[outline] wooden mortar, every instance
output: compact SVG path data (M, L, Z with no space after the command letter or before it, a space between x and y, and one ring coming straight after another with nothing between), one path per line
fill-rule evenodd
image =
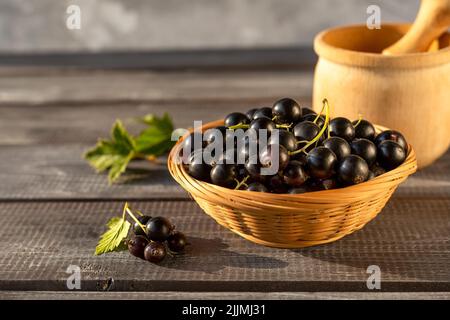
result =
M450 146L450 34L446 33L432 43L428 52L414 53L398 55L381 55L382 50L397 42L408 30L411 25L401 24L383 24L381 28L370 30L364 25L345 26L326 30L317 35L314 41L314 48L319 57L315 70L313 97L314 110L321 110L323 98L329 99L333 116L343 116L356 121L360 113L364 119L402 132L415 150L419 167L427 166L443 154Z

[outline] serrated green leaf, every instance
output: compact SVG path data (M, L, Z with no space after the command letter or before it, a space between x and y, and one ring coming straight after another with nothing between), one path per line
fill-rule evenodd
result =
M109 252L120 251L124 249L124 241L128 234L131 224L123 218L119 217L114 217L108 221L107 226L109 228L100 238L95 250L95 255L100 255Z
M168 151L174 144L171 140L172 133L174 129L172 121L169 115L165 113L162 118L149 114L140 119L149 126L138 135L135 140L136 150L141 153L148 155L158 156Z
M120 176L126 169L129 163L133 158L134 156L134 152L130 152L129 156L123 157L122 157L114 162L110 168L108 175L108 179L110 184L116 181Z
M135 155L135 142L133 138L126 130L120 120L117 120L113 126L111 133L111 140L100 140L95 147L85 153L84 157L90 164L93 167L99 172L110 169L108 176L110 183L116 181L125 170L128 164Z
M150 127L155 127L159 129L160 131L165 132L172 132L174 129L173 123L171 118L168 113L164 113L162 117L158 117L153 114L148 114L140 118L137 119Z
M161 118L150 114L138 119L142 122L149 126L143 130L136 138L129 134L120 120L117 120L112 127L110 140L100 139L95 147L89 150L85 153L84 157L97 172L101 172L109 169L108 179L110 183L117 181L120 176L126 169L130 161L136 158L144 158L147 156L159 156L167 152L175 144L171 140L172 132L174 128L172 121L169 115L166 112Z

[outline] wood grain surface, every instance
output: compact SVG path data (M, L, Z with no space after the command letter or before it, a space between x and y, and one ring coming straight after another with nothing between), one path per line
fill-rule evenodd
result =
M306 106L309 102L312 74L308 72L238 70L176 71L115 71L26 68L18 69L0 69L0 299L52 298L69 299L74 298L105 299L151 298L153 292L158 291L163 299L218 299L240 299L245 296L256 299L361 299L371 298L448 299L450 281L450 151L429 168L417 173L401 186L379 216L360 231L332 244L298 250L282 250L263 247L249 242L221 227L205 214L169 176L162 157L159 163L135 162L121 183L109 187L105 175L96 175L80 155L100 137L108 135L111 124L117 118L123 118L127 127L134 127L132 118L143 114L169 112L178 127L190 126L194 119L213 120L221 117L230 111L270 104L276 98L287 95L299 98ZM188 234L191 243L185 255L167 259L160 265L152 265L122 252L96 257L92 252L108 218L120 214L124 200L129 200L133 206L151 214L169 216L179 228ZM67 292L67 267L72 264L80 266L82 277L82 292ZM381 267L382 292L370 292L366 285L368 265L377 265Z

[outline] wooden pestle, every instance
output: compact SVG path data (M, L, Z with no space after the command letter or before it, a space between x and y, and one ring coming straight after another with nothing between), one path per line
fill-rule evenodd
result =
M407 33L398 41L389 47L383 50L382 54L389 55L395 55L427 51L431 44L436 39L446 31L450 25L450 0L422 0L420 8L414 23Z

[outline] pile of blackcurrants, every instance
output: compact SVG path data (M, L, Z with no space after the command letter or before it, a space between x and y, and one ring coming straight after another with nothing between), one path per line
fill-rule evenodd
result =
M187 243L186 237L183 233L176 231L174 226L169 220L163 217L151 217L146 215L142 215L136 219L140 222L135 222L133 229L134 236L127 243L129 252L135 256L153 263L159 263L166 257L167 253L178 253L183 251Z
M183 141L181 154L187 171L194 178L228 188L251 191L294 194L345 187L369 180L397 167L404 162L408 151L408 146L404 137L400 132L392 130L383 131L377 135L374 127L369 121L362 119L351 121L343 117L330 118L328 101L324 99L324 107L319 114L309 108L301 107L294 99L284 98L275 102L272 108L266 107L250 110L245 113L234 112L225 117L224 125L203 133L195 131ZM225 137L221 154L215 155L213 160L205 156L206 152L211 153L210 145L221 137ZM272 166L277 163L277 171L270 175L262 175L262 169ZM255 134L235 139L235 131L240 129L247 133L251 129ZM251 140L256 141L258 151L252 153ZM262 143L263 135L258 132L265 128L266 142ZM194 143L195 139L199 139L202 143ZM233 140L229 144L229 135Z

